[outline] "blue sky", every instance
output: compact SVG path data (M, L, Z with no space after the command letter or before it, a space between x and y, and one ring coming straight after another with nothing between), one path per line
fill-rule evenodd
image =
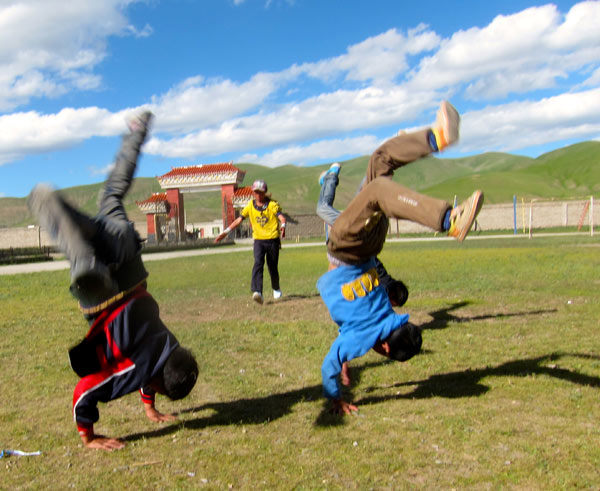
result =
M229 161L258 163L270 167L291 163L306 166L367 155L399 129L417 129L433 123L440 100L450 99L462 114L460 142L445 153L448 158L496 150L532 156L575 142L600 139L600 2L448 1L411 2L392 0L76 0L0 0L0 197L24 197L37 182L48 182L59 188L103 181L130 116L145 108L157 114L152 134L145 147L137 176L159 176L176 166Z

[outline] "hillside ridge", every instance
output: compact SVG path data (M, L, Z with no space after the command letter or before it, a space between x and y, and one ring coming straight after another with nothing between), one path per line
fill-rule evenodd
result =
M460 201L476 189L484 190L486 204L510 202L514 195L527 200L534 198L570 198L587 196L600 193L600 142L587 141L560 148L533 158L498 152L491 152L465 157L449 159L430 156L395 171L394 180L419 192L450 201L456 196ZM273 198L280 202L285 212L292 215L314 213L319 191L318 176L329 164L307 167L292 165L271 168L251 163L240 163L235 166L247 172L243 184L248 186L257 178L266 180ZM364 175L368 160L368 155L341 162L342 168L335 206L343 209L353 197ZM187 222L202 222L220 218L220 193L192 193L184 195ZM36 223L27 208L26 198L8 198L0 198L0 227L18 227ZM138 177L124 201L131 221L144 221L145 217L134 202L143 200L161 189L155 177ZM103 183L64 188L63 195L77 207L90 214L96 213L96 199Z

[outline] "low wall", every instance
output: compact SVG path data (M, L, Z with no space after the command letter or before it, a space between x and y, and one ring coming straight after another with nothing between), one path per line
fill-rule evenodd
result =
M30 226L28 227L4 228L0 228L0 249L35 247L52 247L56 245L54 240L50 236L46 230L37 226ZM144 239L147 235L147 226L145 222L135 222L135 227Z
M533 201L516 203L516 214L514 204L506 204L484 205L477 219L477 225L479 230L513 230L515 226L515 217L517 230L527 232L531 221L531 228L574 227L578 226L583 217L583 230L589 230L590 220L590 200L573 200L553 201ZM45 230L32 226L19 228L0 228L0 249L23 247L50 247L55 245ZM324 236L325 232L323 221L316 215L296 215L289 217L286 234L288 239ZM409 221L391 219L389 233L392 235L427 232L431 230ZM600 227L600 203L595 199L593 206L593 223L595 228ZM135 226L142 238L147 238L147 227L146 222L135 222Z

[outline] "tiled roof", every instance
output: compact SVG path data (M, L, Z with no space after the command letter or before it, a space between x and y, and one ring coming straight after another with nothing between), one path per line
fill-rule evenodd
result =
M215 164L208 164L178 167L174 167L171 171L157 178L160 179L188 176L212 174L218 174L236 172L241 172L241 170L236 167L231 163L219 163Z
M236 189L232 197L232 201L234 208L243 208L252 198L252 193L251 186L247 186L245 187Z
M172 168L171 171L156 178L163 189L172 188L200 189L217 188L223 185L230 184L239 185L242 181L246 172L237 168L231 163L220 163L216 164L207 164Z
M135 201L140 211L148 213L166 213L168 204L167 197L167 193L153 193L150 197L145 200L141 201Z
M246 187L235 189L233 197L236 198L240 198L251 197L252 193L251 186L246 186Z
M147 204L165 201L167 201L167 193L153 193L150 197L145 200L141 201L136 201L136 203L139 207L139 205L149 203Z

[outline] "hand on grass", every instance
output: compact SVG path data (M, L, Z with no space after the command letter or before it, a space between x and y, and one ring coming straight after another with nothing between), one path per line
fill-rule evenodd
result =
M334 399L333 402L333 406L331 410L332 414L342 415L347 414L351 414L358 411L358 407L354 405L347 402L342 399Z
M101 435L86 435L82 437L83 444L87 448L94 449L98 449L110 451L121 449L125 447L125 443L118 439L112 438L108 438Z
M150 404L144 404L145 412L146 416L152 421L157 422L162 422L177 421L177 417L172 414L164 414L155 409L154 405Z

